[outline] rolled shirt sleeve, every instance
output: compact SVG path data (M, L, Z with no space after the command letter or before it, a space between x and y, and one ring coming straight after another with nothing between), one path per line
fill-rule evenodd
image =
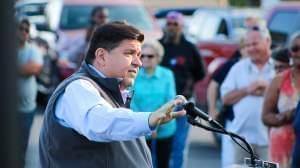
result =
M148 121L150 112L136 113L129 109L123 108L114 108L102 97L100 95L98 91L89 81L80 79L72 82L66 88L65 92L58 100L55 111L55 114L60 124L64 126L72 128L82 135L89 139L89 140L101 142L120 141L131 140L141 136L150 134L151 132Z

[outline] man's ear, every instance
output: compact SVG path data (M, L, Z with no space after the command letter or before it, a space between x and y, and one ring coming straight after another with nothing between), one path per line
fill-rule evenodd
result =
M101 48L97 48L97 50L95 52L95 59L96 63L102 66L106 65L105 64L105 56L107 52L105 49Z

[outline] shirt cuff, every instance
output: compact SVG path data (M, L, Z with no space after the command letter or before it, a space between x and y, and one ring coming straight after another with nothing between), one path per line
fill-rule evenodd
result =
M152 130L149 125L149 117L151 113L152 112L139 112L135 113L136 115L137 128L139 128L139 130L143 135L147 135L151 134Z

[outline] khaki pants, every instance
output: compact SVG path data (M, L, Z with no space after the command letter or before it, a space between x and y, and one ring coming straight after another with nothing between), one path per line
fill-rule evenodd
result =
M250 158L250 154L248 153L239 146L236 143L234 146L234 163L237 164L243 165L244 163L244 158ZM257 155L260 160L268 161L268 146L261 146L253 144L250 144L253 150L255 155ZM244 146L243 144L242 146Z

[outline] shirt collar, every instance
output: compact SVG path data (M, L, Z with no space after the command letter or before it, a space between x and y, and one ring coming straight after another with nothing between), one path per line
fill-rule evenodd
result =
M262 70L263 71L269 71L273 70L273 64L271 60L271 58L269 58L267 62L264 66ZM249 66L249 70L252 71L255 69L256 71L257 69L257 68L255 64L254 64L250 58L245 58L248 59Z
M90 64L87 65L92 69L99 75L103 78L107 78L104 74L92 65ZM124 78L117 78L118 82L121 82L123 79Z

